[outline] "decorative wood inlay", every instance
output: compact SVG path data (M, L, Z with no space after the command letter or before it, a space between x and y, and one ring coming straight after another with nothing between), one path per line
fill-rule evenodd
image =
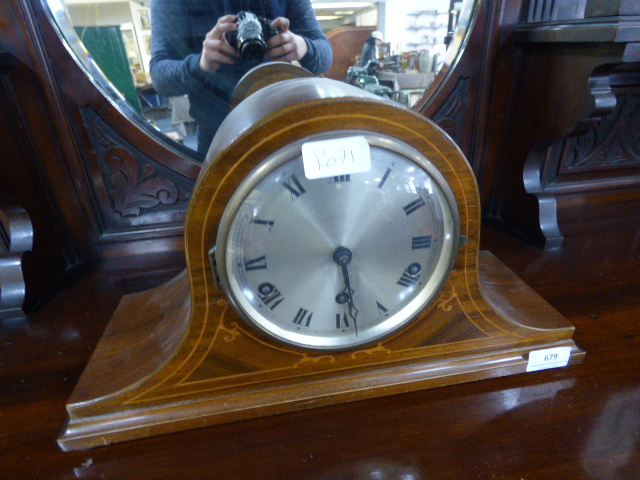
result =
M330 355L313 356L309 356L305 353L299 361L293 365L293 368L298 368L306 364L310 364L314 365L322 362L335 363L335 357Z
M352 353L351 358L355 360L358 356L365 355L371 356L371 355L383 353L384 354L391 354L392 352L391 350L383 346L382 344L378 343L375 347L370 349L364 350L360 350Z
M446 312L450 311L452 308L451 302L455 299L457 299L457 293L455 289L455 285L451 281L447 281L447 287L440 294L438 299L437 308L441 309ZM456 278L458 273L457 271L453 271L450 278ZM450 288L450 290L447 289Z
M238 325L236 322L232 322L231 327L226 327L222 321L218 326L218 330L225 333L223 338L225 342L229 343L234 341L237 337L241 335L241 333Z

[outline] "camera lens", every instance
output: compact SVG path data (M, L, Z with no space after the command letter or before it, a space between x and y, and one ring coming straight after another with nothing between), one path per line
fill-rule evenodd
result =
M247 39L240 45L239 50L242 59L247 62L258 62L262 60L266 52L266 44L260 39L252 38L254 39Z
M236 37L238 49L241 57L245 62L252 63L257 63L262 61L267 50L266 42L274 34L273 29L267 20L261 17L257 17L254 13L247 11L242 11L237 13L238 19L238 27Z

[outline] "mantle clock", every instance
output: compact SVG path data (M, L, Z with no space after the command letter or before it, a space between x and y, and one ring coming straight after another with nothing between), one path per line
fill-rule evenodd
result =
M69 420L58 442L64 450L85 449L116 442L258 417L525 372L533 352L566 351L566 363L579 363L585 354L572 342L573 326L490 253L479 251L480 211L478 188L470 166L455 143L431 121L410 110L340 82L318 78L291 78L266 85L239 101L216 134L191 200L185 227L186 270L164 285L123 298L67 404Z

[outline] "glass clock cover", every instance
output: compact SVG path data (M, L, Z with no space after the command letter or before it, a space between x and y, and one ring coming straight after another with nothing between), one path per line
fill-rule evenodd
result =
M216 256L217 271L222 287L242 317L272 338L301 348L318 349L340 349L351 348L379 340L404 326L433 301L447 279L456 255L459 237L459 221L455 200L443 177L430 161L413 148L397 140L361 132L310 138L290 145L267 158L247 177L234 194L223 216L218 233Z

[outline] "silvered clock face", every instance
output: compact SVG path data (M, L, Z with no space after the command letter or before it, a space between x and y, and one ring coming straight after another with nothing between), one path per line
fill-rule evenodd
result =
M370 168L352 174L348 165L340 174L311 179L302 157L300 144L291 145L268 158L241 184L229 203L220 225L216 253L216 262L221 285L240 314L266 334L288 344L311 349L346 349L373 342L401 328L432 302L448 277L457 251L459 227L456 205L449 187L433 164L411 147L395 140L364 134L370 150ZM344 162L346 153L340 152L331 159Z

